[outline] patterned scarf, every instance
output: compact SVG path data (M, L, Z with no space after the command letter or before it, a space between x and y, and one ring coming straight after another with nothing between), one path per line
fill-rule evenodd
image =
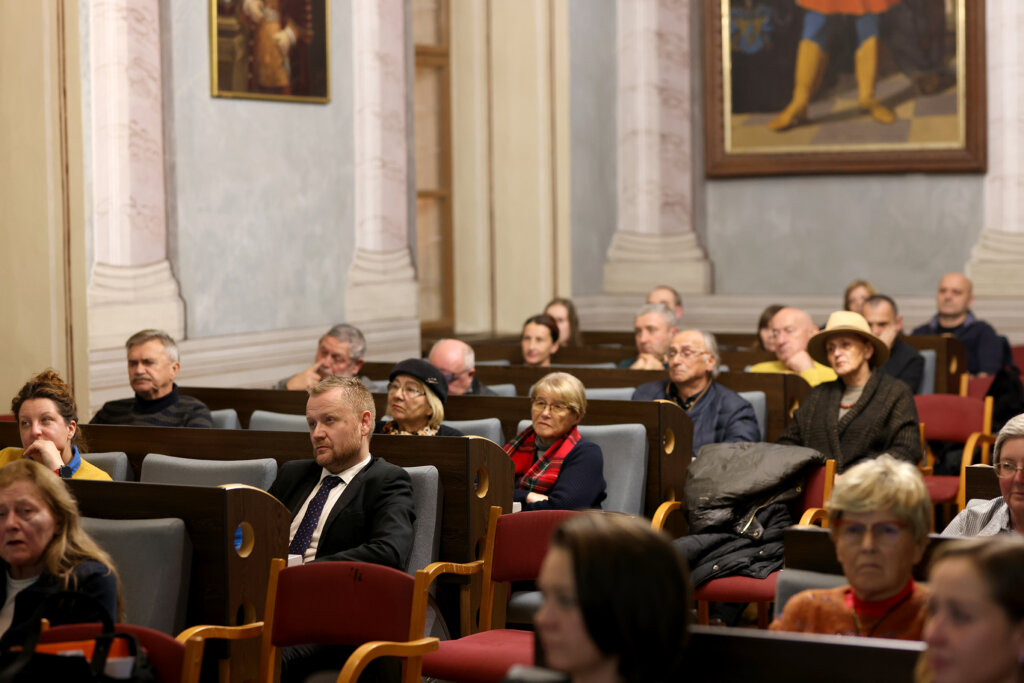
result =
M396 421L390 420L384 422L380 432L382 434L405 435L415 435L432 436L437 434L439 428L426 426L415 433L402 430Z
M565 457L581 439L578 429L574 426L572 430L548 448L543 455L538 455L535 463L534 458L537 451L535 443L536 435L532 426L527 428L504 447L505 452L514 460L519 489L546 494L556 482Z

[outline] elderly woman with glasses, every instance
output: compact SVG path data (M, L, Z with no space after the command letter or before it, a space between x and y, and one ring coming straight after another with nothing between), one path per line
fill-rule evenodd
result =
M943 531L942 536L988 536L1011 532L1024 533L1024 455L1024 414L1009 419L999 433L993 451L993 467L998 478L1001 496L995 499L970 501L967 507L958 514Z
M930 497L917 467L885 454L853 467L837 481L827 507L830 530L838 561L849 584L836 588L803 591L789 600L781 616L769 626L776 630L921 640L929 596L927 588L914 582L911 573L924 554L930 522Z
M597 444L582 439L576 427L586 412L585 386L575 377L563 371L544 375L530 390L532 424L503 447L515 463L514 501L522 503L522 510L599 508L602 500L606 497L602 452Z
M390 371L386 414L393 420L378 422L374 432L384 434L439 436L463 436L463 432L443 424L444 406L448 393L447 383L442 373L435 367L425 360L412 358L397 363Z

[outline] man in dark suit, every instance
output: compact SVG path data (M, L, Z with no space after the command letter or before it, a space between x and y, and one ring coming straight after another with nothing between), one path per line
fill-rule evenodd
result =
M403 469L370 455L369 444L375 422L375 408L371 394L358 379L332 376L324 379L310 389L306 412L314 454L314 460L292 461L282 466L269 492L290 509L293 515L289 552L302 555L304 563L315 560L340 560L372 562L404 570L412 546L414 512L410 477Z
M918 351L902 339L903 318L898 313L897 307L893 299L883 294L875 294L865 301L862 312L870 327L872 334L884 341L890 348L889 360L880 368L883 372L906 383L914 394L919 392L924 372L924 359Z

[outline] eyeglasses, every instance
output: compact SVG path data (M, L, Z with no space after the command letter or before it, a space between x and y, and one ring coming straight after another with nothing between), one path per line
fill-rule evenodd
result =
M1015 476L1018 471L1024 470L1024 462L1005 461L1001 461L992 466L993 467L998 478L1010 478Z
M680 349L669 348L667 354L667 358L671 360L677 356L679 356L686 360L708 353L709 352L685 347Z
M895 543L899 540L902 532L907 528L907 524L896 520L877 522L869 526L864 524L842 520L837 520L836 525L839 539L845 542L856 544L861 544L866 534L870 531L873 541L879 545Z
M409 384L403 385L396 382L388 383L387 389L389 394L396 394L402 391L406 397L420 397L425 395L426 391Z
M570 406L560 403L549 402L544 399L536 399L532 401L532 409L539 413L543 413L545 409L548 409L553 416L562 416L568 414L572 409Z
M469 369L465 369L456 373L448 372L442 372L442 375L447 383L451 383L455 378L460 376L469 372Z

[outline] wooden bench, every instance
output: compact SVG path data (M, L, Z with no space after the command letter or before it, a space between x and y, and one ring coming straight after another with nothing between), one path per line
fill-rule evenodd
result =
M968 368L966 348L960 340L950 335L942 336L905 336L901 338L919 351L929 349L934 350L936 354L936 371L934 393L945 393L958 394L960 389L960 377L967 372Z
M999 481L991 465L969 465L965 472L965 484L966 502L975 499L992 499L1000 497L1002 493L999 485Z
M647 483L645 493L645 516L652 517L659 504L665 500L682 500L687 468L692 458L692 423L684 411L676 404L664 401L653 402L635 401L590 401L583 423L593 425L631 423L643 424L647 433L648 445ZM305 411L306 392L241 389L179 387L180 393L198 398L211 409L235 408L243 426L247 426L253 409L284 413L301 414ZM500 420L506 441L515 436L518 422L530 416L529 400L523 397L450 396L445 407L445 418L452 420L467 420L495 417ZM685 533L685 515L672 515L670 531L678 535ZM388 397L384 394L374 394L378 416L384 414ZM376 444L386 436L374 436L373 451L390 459ZM428 459L420 456L416 464L430 463Z

